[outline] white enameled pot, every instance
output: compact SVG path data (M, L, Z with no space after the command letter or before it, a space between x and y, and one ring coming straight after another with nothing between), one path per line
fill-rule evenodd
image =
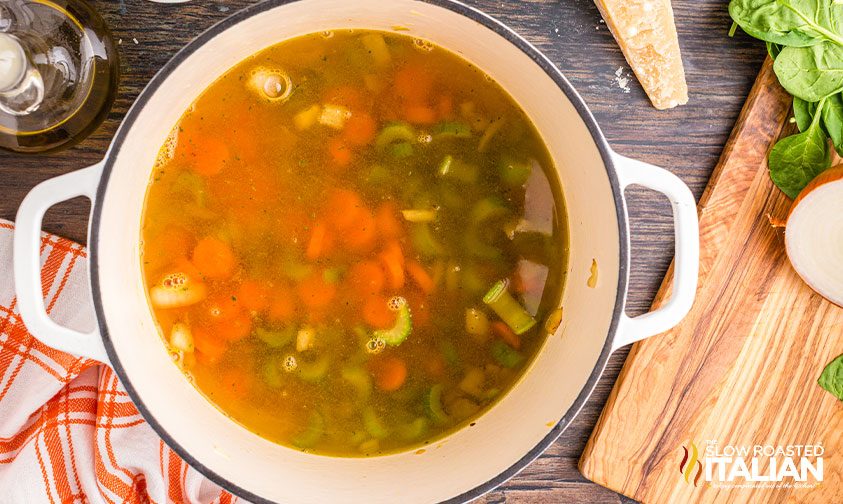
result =
M111 364L145 418L173 449L212 480L249 500L293 503L365 502L369 503L470 501L512 476L540 454L568 425L589 396L613 350L675 326L690 309L696 290L699 248L698 224L694 198L686 186L668 171L614 154L581 98L554 65L533 46L504 25L481 12L452 0L297 0L269 0L237 13L204 33L175 56L150 82L125 118L102 163L46 181L32 190L18 212L14 249L19 308L25 324L38 339L55 348ZM289 38L330 29L351 28L390 30L397 26L461 55L489 74L515 98L536 125L551 152L566 199L570 229L569 272L563 299L564 319L514 389L473 425L430 445L421 455L412 451L371 458L335 458L304 453L266 441L236 424L203 398L171 360L159 336L145 296L139 254L140 224L144 198L156 154L181 114L208 85L229 68L255 52ZM89 237L91 286L99 327L88 335L58 326L46 316L39 281L39 232L44 212L55 203L82 195L93 200ZM624 189L634 183L662 193L671 201L674 213L676 252L672 296L660 309L632 319L624 314L630 259L630 241ZM599 277L594 289L587 286L593 258L598 263Z

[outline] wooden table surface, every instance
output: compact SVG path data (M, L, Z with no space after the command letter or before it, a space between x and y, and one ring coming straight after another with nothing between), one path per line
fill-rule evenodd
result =
M620 67L625 78L630 70L591 0L464 0L509 24L554 61L584 98L611 144L620 153L668 168L687 182L699 198L764 58L764 47L744 35L726 36L730 25L726 0L673 0L690 93L690 104L670 111L656 111L632 77L626 91L619 86L615 73ZM100 161L125 112L148 80L175 52L207 27L255 0L215 1L195 0L186 4L158 4L140 0L95 0L94 5L102 13L118 40L123 72L118 99L106 122L86 142L59 154L29 157L0 152L0 218L13 220L21 199L38 182ZM624 349L613 356L595 392L578 417L547 453L507 484L485 497L485 502L547 502L624 503L633 501L585 480L576 469L576 463L627 353ZM632 271L629 298L630 315L646 311L672 257L672 228L668 201L644 190L630 190L630 206L633 248ZM48 212L44 229L85 243L89 205L82 199L61 204ZM12 273L0 272L1 281Z

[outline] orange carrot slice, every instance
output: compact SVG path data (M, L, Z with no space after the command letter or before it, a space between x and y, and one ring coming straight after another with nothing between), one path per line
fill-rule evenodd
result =
M192 262L203 276L215 279L222 279L230 277L234 272L237 265L236 257L230 247L223 241L213 237L205 237L199 241L193 251Z
M430 274L426 271L422 265L415 261L408 261L406 267L407 271L412 279L425 294L431 294L435 289L435 283Z
M374 376L376 386L381 390L390 392L398 390L405 383L408 372L406 363L401 359L397 357L386 357L373 362L371 366L371 371Z
M521 349L521 338L516 334L502 321L495 321L491 323L492 331L507 344L514 349Z

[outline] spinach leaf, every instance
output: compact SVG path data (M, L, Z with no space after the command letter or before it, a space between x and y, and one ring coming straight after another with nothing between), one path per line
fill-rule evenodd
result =
M813 102L808 102L797 97L793 97L793 106L794 116L797 125L800 132L804 132L810 125L813 119L816 109L817 103Z
M811 123L805 131L779 140L770 152L768 163L772 180L785 194L792 198L796 198L803 188L818 175L830 167L831 160L827 137L820 124L820 120L824 106L825 98L817 106L817 110Z
M824 389L832 394L839 400L843 401L843 355L840 355L829 363L822 372L818 380L818 384Z
M810 47L785 47L775 60L774 65L775 72L781 84L788 92L794 96L810 102L816 102L823 98L840 92L843 88L843 46L828 42Z
M843 155L843 96L836 94L827 98L825 105L823 109L822 118L824 127L832 141L838 154Z
M843 45L840 27L840 20L843 13L843 6L828 0L732 0L728 8L732 18L747 34L765 41L793 47L805 47L818 44L825 40L832 40Z
M782 49L781 45L770 42L766 42L766 46L769 55L774 61Z

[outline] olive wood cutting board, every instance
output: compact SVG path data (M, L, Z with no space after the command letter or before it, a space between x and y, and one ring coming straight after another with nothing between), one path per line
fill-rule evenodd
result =
M791 268L784 250L783 229L773 227L770 221L786 217L791 201L771 183L765 157L777 138L793 131L789 123L791 99L778 84L769 59L764 64L699 205L701 241L700 280L694 308L677 328L634 345L580 460L579 469L588 479L643 503L718 502L777 503L784 502L843 503L843 405L815 383L825 365L843 351L843 310L812 292ZM701 456L711 440L721 449L729 445L786 445L823 444L824 481L811 488L728 488L706 482L704 475L693 483L702 466L693 463L692 441ZM658 305L669 292L670 272L653 304ZM768 470L769 459L762 455L759 461L762 474Z

